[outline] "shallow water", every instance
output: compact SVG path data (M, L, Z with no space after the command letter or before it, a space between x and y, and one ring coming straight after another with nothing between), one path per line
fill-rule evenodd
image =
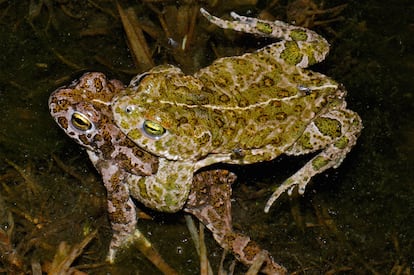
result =
M349 108L359 113L363 120L364 128L356 146L338 169L329 171L314 178L304 197L289 198L285 195L276 203L268 215L262 212L268 194L251 196L264 188L279 184L302 165L309 157L283 157L270 163L231 168L240 176L234 190L234 227L251 237L271 252L275 259L293 272L304 274L339 273L360 274L379 273L408 274L414 267L414 131L414 2L405 0L391 1L347 1L348 6L341 14L344 20L315 29L331 42L331 52L327 59L313 68L343 83L348 91L347 101ZM1 229L12 233L12 244L27 267L34 260L43 264L52 261L57 245L63 241L72 244L79 243L90 229L98 228L98 235L73 265L103 263L111 233L105 210L105 192L99 178L84 152L60 130L49 115L47 103L50 93L58 87L69 83L86 71L100 71L125 82L138 72L128 50L116 9L110 1L96 1L97 6L88 1L57 2L45 1L38 14L35 6L23 1L0 1L0 107L0 183ZM139 227L152 240L167 262L183 274L198 274L198 261L181 213L169 216L148 211L155 219L150 221L140 220ZM182 57L160 40L159 45L152 39L149 45L157 49L154 60L158 64L165 62L179 63L189 71L193 71L212 60L211 43L223 54L238 54L248 49L233 47L226 39L244 40L231 33L229 38L218 32L207 34L199 17L193 47ZM85 266L79 268L93 274L112 273L137 274L133 270L158 274L139 252L128 252L117 266ZM222 252L208 234L207 244L215 272ZM153 12L145 12L145 5L135 5L142 20L159 24ZM257 7L239 6L238 13L256 12L267 6L265 1L258 1ZM283 17L283 1L272 12ZM13 268L0 258L0 271ZM340 1L325 1L329 7L344 3ZM259 47L253 37L246 47ZM215 14L223 16L222 8L216 8ZM15 225L10 231L10 212ZM236 274L245 270L239 265ZM60 161L66 166L58 165L56 160ZM5 253L4 244L0 252Z

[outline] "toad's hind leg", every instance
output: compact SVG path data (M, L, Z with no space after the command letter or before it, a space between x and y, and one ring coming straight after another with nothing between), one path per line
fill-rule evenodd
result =
M201 8L200 11L204 17L212 23L224 29L229 29L241 32L255 34L264 37L276 38L283 41L276 42L256 51L255 54L259 56L274 59L278 62L287 63L295 66L304 68L308 66L323 61L329 50L329 44L322 36L311 30L301 27L288 24L282 21L270 21L249 17L241 16L233 12L231 14L234 21L225 20L214 16L210 14L205 10Z
M232 227L231 204L231 194L232 190L231 186L236 179L235 175L225 170L211 170L198 173L194 175L193 187L189 195L184 211L192 214L200 220L212 233L216 241L225 249L230 251L243 263L248 266L254 265L260 262L262 263L260 271L265 274L279 275L286 274L286 269L274 261L272 257L267 250L262 249L259 245L244 234L234 231ZM263 261L259 260L263 255Z
M268 212L272 204L286 190L290 196L293 190L297 185L299 194L303 194L308 183L313 176L322 172L332 167L337 168L354 145L362 129L362 123L360 117L355 112L345 109L338 110L333 110L315 119L306 129L303 134L291 148L285 153L288 155L299 155L313 152L318 150L322 150L293 175L287 179L276 189L267 202L264 211Z

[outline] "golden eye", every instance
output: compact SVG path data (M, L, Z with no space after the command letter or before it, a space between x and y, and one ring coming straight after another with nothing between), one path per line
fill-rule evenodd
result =
M149 136L154 138L158 138L165 134L166 130L166 129L159 124L155 122L149 120L145 120L143 124L143 131Z
M71 121L72 125L79 130L84 131L90 130L92 128L92 124L88 118L84 115L80 113L76 112L72 114Z

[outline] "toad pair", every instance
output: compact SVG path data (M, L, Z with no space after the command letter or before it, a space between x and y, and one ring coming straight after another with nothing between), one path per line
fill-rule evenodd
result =
M278 187L266 204L265 212L284 191L291 193L296 186L300 194L304 193L306 185L313 176L332 167L337 168L355 143L362 128L361 119L356 113L346 108L344 87L325 75L305 69L310 65L323 60L329 49L327 41L313 31L278 21L271 22L232 14L235 21L228 21L212 16L201 8L201 13L212 23L220 27L267 37L282 39L257 51L239 56L221 58L192 75L185 75L179 68L169 65L161 65L135 77L126 88L117 80L108 80L101 73L87 73L79 80L67 87L56 90L49 99L50 112L60 127L71 137L87 149L90 158L102 176L108 195L108 207L114 232L109 257L112 261L117 249L136 226L135 209L130 195L149 208L165 212L175 212L183 209L195 214L211 230L221 245L233 251L240 260L250 265L256 255L245 255L245 246L249 245L250 239L231 230L230 211L230 185L235 176L222 170L204 172L193 176L199 169L215 163L248 164L271 160L282 154L297 155L318 152L310 161ZM261 270L269 274L283 273L284 269L277 264L268 256ZM223 201L227 210L226 215L218 215L213 202L216 198ZM206 190L211 193L204 197Z

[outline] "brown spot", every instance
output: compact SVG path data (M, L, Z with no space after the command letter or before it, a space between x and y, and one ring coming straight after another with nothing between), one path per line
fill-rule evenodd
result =
M253 241L249 241L243 249L243 253L244 253L246 259L250 261L253 261L256 255L261 251L257 244Z
M58 121L58 123L62 128L67 130L68 128L68 120L64 117L59 117L57 121Z
M119 140L119 145L125 147L131 147L131 148L135 146L135 145L131 140L127 138L122 134L118 134L116 139Z
M57 98L54 96L53 96L50 102L50 103L57 104Z
M97 92L100 92L103 88L102 80L99 78L95 78L94 81L94 87L96 88Z
M184 124L187 124L188 123L188 119L185 117L180 117L178 120L178 126L180 126Z
M83 144L88 145L90 144L90 142L84 134L80 135L79 134L79 139Z
M216 80L216 84L221 87L226 87L228 83L227 79L221 77L217 79Z
M69 105L70 105L68 100L62 99L58 100L57 100L56 104L56 108L60 110L66 110Z
M125 154L121 153L120 153L116 155L115 160L119 161L123 161L128 159L128 158Z
M289 92L286 90L278 90L276 93L277 97L280 98L284 98L289 96Z
M209 103L209 101L208 97L207 97L203 95L198 95L196 98L197 104L200 105L205 105ZM189 92L190 94L190 91Z
M242 126L246 125L246 120L242 117L238 117L237 120L237 125L241 125Z
M266 123L264 122L268 121L268 115L261 115L258 117L258 121L261 123Z
M138 157L138 158L142 158L144 156L144 152L138 147L137 146L133 146L132 148L131 146L134 155Z
M224 238L223 242L225 243L226 247L234 249L234 243L236 239L236 238L237 237L232 234L228 234L230 235L225 235ZM238 233L233 233L236 234Z
M210 94L214 92L214 88L215 86L213 82L209 79L205 78L201 78L203 79L199 79L203 82L205 90L204 88L203 91L209 93L210 93Z
M281 107L282 104L281 103L279 100L275 100L277 101L272 101L271 105L274 107Z
M223 127L225 123L224 122L222 118L217 116L214 118L214 120L217 126L221 128L222 127Z
M263 83L265 87L270 87L274 86L274 81L273 79L266 76L265 76L263 80Z
M108 158L110 158L112 153L115 149L114 144L113 146L111 138L108 133L105 134L102 136L104 140L104 144L99 148L104 156Z
M294 106L294 111L299 113L303 111L303 106L299 104L298 104Z
M248 106L249 102L245 99L243 98L239 100L239 104L237 104L241 107L245 107Z
M278 120L285 120L287 116L287 114L283 112L279 112L275 114L275 118Z
M108 89L111 93L115 91L115 86L110 82L108 82L107 85Z
M217 138L215 139L214 139L212 143L213 147L217 147L221 145L222 141L222 139L221 138Z
M272 139L270 142L271 144L276 145L280 144L282 140L280 136L277 136L273 138Z
M195 101L191 98L187 98L185 101L185 104L190 105L195 105Z
M105 142L100 148L101 151L105 158L109 159L112 153L115 149L113 145L111 144L113 143Z
M253 83L249 85L249 88L252 90L260 88L258 87L260 86L256 83ZM239 83L241 82L240 80Z
M102 136L100 134L96 134L94 137L94 140L98 142L103 140Z
M220 102L226 103L230 101L230 99L227 95L223 94L224 95L220 95L219 98Z
M247 64L246 60L241 58L237 58L236 61L237 64L243 66L245 66Z
M117 161L118 165L119 166L120 166L124 169L128 171L132 171L135 167L134 166L130 160L128 156L122 153L120 153L116 155L115 160Z
M311 100L315 100L318 96L319 95L318 91L313 90L311 94L310 93L309 97Z
M211 139L209 134L208 133L204 133L202 136L197 139L197 143L201 145L204 145L208 143Z

